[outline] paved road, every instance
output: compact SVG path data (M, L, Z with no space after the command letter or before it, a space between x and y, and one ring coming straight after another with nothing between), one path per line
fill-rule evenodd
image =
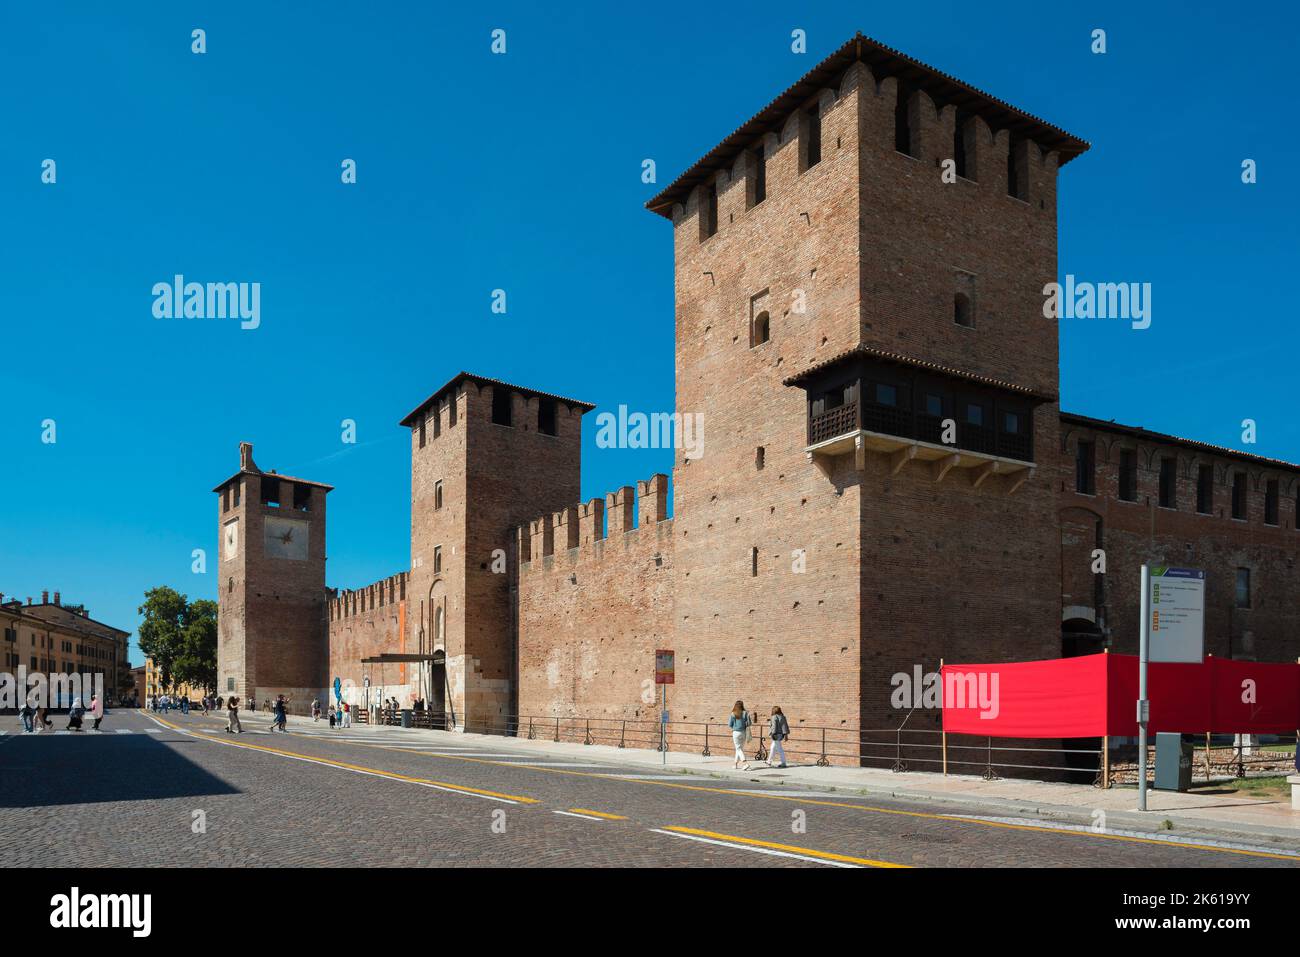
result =
M788 790L767 782L739 783L527 752L505 740L488 745L456 735L361 729L331 731L327 725L292 718L290 734L267 733L267 715L247 717L244 735L229 735L216 718L172 713L160 722L140 713L120 711L110 714L101 733L21 734L13 717L0 723L0 866L61 865L321 866L326 865L767 866L970 866L1295 867L1300 859L1262 851L1188 845L1045 826L1037 822L936 813L933 807L826 792Z

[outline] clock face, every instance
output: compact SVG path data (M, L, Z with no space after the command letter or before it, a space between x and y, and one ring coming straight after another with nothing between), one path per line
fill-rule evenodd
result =
M277 517L266 517L264 524L264 552L269 557L296 560L306 560L308 556L309 532L309 522L302 520Z
M238 519L228 522L224 527L223 542L223 556L226 561L232 559L236 556L238 549Z

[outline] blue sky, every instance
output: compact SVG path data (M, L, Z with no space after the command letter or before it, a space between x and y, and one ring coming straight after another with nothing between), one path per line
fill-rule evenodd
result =
M236 470L238 441L253 441L260 466L330 483L329 584L355 588L408 567L409 474L404 414L461 368L612 407L673 409L671 227L641 204L858 29L1093 142L1061 175L1059 209L1061 275L1153 283L1154 324L1141 333L1124 323L1066 322L1061 333L1063 408L1240 448L1242 418L1259 421L1258 453L1300 461L1293 382L1297 187L1290 168L1300 150L1290 90L1296 15L1283 7L1105 3L748 4L742 18L734 6L491 4L466 14L423 3L143 2L14 4L0 6L0 201L4 370L0 375L0 591L24 597L55 588L102 620L133 630L143 590L166 582L194 597L215 597L214 575L191 574L191 549L217 550L215 484ZM151 287L179 272L194 280L261 282L262 327L153 320ZM669 452L595 449L589 427L584 450L583 498L672 467ZM1241 185L1242 158L1259 162L1259 184ZM490 31L507 30L507 55L490 54ZM342 159L357 160L358 184L340 184ZM1090 31L1107 29L1108 53L1090 53ZM641 183L640 162L656 159L659 185ZM508 314L489 311L492 289L508 291ZM790 53L792 29L807 30L808 54ZM57 160L57 185L39 182L43 159ZM340 443L343 418L358 423L357 445ZM193 28L207 30L207 54L190 53ZM57 421L57 443L41 443L42 420Z

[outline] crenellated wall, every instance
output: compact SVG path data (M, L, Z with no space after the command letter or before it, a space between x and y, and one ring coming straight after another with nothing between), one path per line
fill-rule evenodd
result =
M372 686L406 685L416 669L405 664L362 665L362 659L388 653L406 652L406 608L409 573L402 572L359 589L333 592L327 603L331 686L336 676L346 685L361 688L365 677L370 677Z
M673 524L666 514L668 476L661 474L584 503L541 516L517 529L520 714L534 717L579 716L643 719L655 713L654 650L673 646L673 612L676 589Z

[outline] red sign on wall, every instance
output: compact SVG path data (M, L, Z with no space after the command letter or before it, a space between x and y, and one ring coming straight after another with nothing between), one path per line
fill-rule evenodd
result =
M655 650L655 685L674 684L675 659L673 650Z

